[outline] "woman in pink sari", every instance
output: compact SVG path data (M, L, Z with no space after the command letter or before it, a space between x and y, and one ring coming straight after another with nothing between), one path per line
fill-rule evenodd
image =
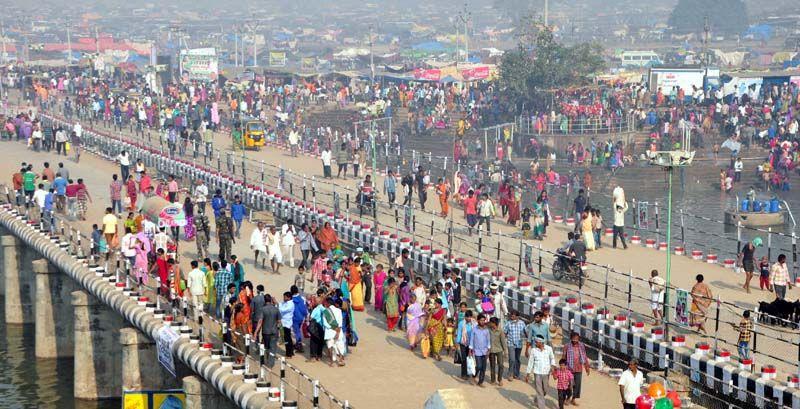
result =
M419 335L424 327L422 324L423 318L426 314L420 304L416 302L416 296L412 293L410 297L407 313L406 333L409 344L409 348L414 351L420 339Z
M144 246L142 242L137 240L135 250L136 251L135 262L133 268L135 276L139 285L146 285L148 282L148 273L147 275L148 268L147 253Z
M376 267L376 271L373 275L373 285L375 296L374 306L376 311L383 311L384 282L386 281L387 274L382 264L378 264Z

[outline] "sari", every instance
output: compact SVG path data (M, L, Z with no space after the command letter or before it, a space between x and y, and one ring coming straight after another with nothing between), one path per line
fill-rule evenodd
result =
M444 308L439 308L436 312L432 313L426 327L427 332L431 339L431 351L433 355L439 355L440 352L445 340L445 321L447 314L447 310Z
M376 272L373 277L373 285L375 293L375 297L374 304L376 311L382 311L384 303L384 281L386 280L387 274L385 270L381 270L383 271Z
M586 249L590 251L595 250L594 232L592 226L592 220L593 216L589 215L581 221L581 229L584 239L586 245Z
M333 251L338 245L338 237L334 229L329 225L327 225L320 230L317 239L320 241L321 249L327 252Z
M206 303L211 306L216 306L216 298L217 294L215 284L215 273L213 270L203 267L202 269L205 274L206 286L207 290Z
M521 192L519 188L509 188L508 211L508 224L515 225L520 219L520 212Z
M172 266L172 271L170 272L171 280L170 284L174 293L178 297L182 297L183 293L182 287L186 284L182 284L183 280L181 271L179 266L176 264Z
M364 295L362 278L360 266L353 264L350 268L350 273L348 278L351 306L354 311L364 311Z
M385 310L386 312L388 331L392 331L397 323L400 315L398 287L395 285L391 285L384 290L385 294L383 294Z
M147 253L144 248L141 243L135 247L136 254L135 258L134 269L138 282L144 284L148 284L148 266Z
M239 293L238 298L238 302L242 304L241 313L244 317L240 318L237 313L237 323L241 325L240 327L242 331L247 333L251 332L252 327L251 316L251 305L252 297L246 293L248 292L243 289Z
M533 233L534 237L541 237L543 234L544 224L544 220L543 205L536 201L533 205Z
M411 347L412 348L416 347L421 330L422 324L422 319L425 315L425 314L421 305L415 302L410 304L407 311L407 317L406 332L408 341Z

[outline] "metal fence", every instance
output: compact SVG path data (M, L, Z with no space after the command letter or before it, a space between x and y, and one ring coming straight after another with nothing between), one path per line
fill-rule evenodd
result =
M324 206L345 218L361 218L366 221L373 220L373 230L387 229L397 235L410 234L412 241L447 250L448 255L463 254L477 255L479 266L494 267L495 272L508 272L502 276L515 276L518 283L528 280L569 291L575 291L575 285L555 281L550 270L550 264L554 254L515 237L509 239L519 241L519 250L508 247L508 236L486 235L481 231L476 238L467 239L453 232L466 232L466 226L453 220L443 220L413 207L391 206L382 199L367 217L359 214L354 189L329 182L317 185L315 177L309 178L275 166L257 162L233 153L226 153L224 163L219 152L215 161L208 157L187 152L182 161L197 161L197 166L207 166L224 175L238 179L243 183L265 189L273 188L296 199L307 203L314 208ZM628 316L643 319L649 312L650 295L647 282L629 272L619 272L607 266L591 265L591 275L578 290L579 298L625 312ZM752 348L758 361L778 363L783 370L793 371L797 361L789 357L800 347L793 332L757 324ZM742 309L719 299L708 315L714 328L713 338L716 344L735 350L735 334L727 327L732 324L738 324ZM107 136L91 142L112 157L116 152L112 146L102 147L109 140ZM680 327L667 328L678 333L695 334L692 329ZM673 303L667 310L675 312L677 305ZM140 134L137 143L148 142ZM534 264L528 260L534 252ZM674 295L679 289L669 288ZM148 145L152 149L159 150L155 145ZM521 268L532 264L533 268Z
M476 237L463 237L469 229L463 221L441 218L430 211L423 211L416 207L391 205L381 197L374 208L361 208L356 200L356 188L329 181L317 183L317 177L309 177L275 165L253 160L233 152L217 152L216 161L187 150L184 156L176 155L176 159L211 169L244 184L266 190L272 189L314 207L325 206L346 219L360 219L371 223L375 230L385 229L397 235L407 234L415 242L435 248L446 249L448 255L471 254L481 267L489 267L506 275L516 275L517 282L529 280L563 289L575 288L571 285L554 281L551 270L555 252L536 247L516 234L488 234L479 230ZM580 290L581 296L593 302L608 303L609 307L643 319L650 314L650 291L648 282L644 279L648 274L635 274L631 271L619 271L607 266L589 263L590 276ZM794 370L798 362L791 357L798 348L797 336L780 328L757 325L753 353L769 362L777 362L785 370ZM728 300L717 300L708 315L714 325L714 331L708 333L713 339L732 350L736 350L735 333L730 327L739 323L743 309ZM114 135L110 133L90 141L109 157L116 157L119 148L110 143ZM672 303L666 310L674 312L678 305L674 302L679 291L685 290L673 287L668 289ZM531 264L524 259L532 252L536 253L535 271L525 270L521 266ZM675 326L674 331L698 335L695 329ZM146 145L158 152L161 145ZM138 143L148 143L147 139L138 139ZM569 198L569 190L564 192Z
M520 115L516 119L518 131L531 135L562 135L601 134L610 134L636 131L636 122L633 114L627 113L618 117L572 117L562 114L554 116L549 115L545 118L539 118L535 116Z
M353 408L347 400L338 399L317 380L290 363L283 357L265 350L264 345L252 340L249 334L233 331L224 322L208 312L195 310L188 298L179 296L172 291L166 292L158 276L150 276L148 282L155 282L156 286L138 282L127 259L117 250L106 257L92 251L96 246L90 235L78 229L69 222L75 218L68 211L61 215L54 212L42 215L27 197L16 194L3 184L2 189L4 193L0 200L13 205L26 219L39 226L40 230L51 234L61 242L62 249L71 255L88 258L91 266L98 266L115 275L116 282L126 284L125 288L137 291L155 302L155 311L165 314L171 314L175 322L181 322L197 331L197 344L213 344L212 354L220 355L223 361L236 361L241 363L233 366L233 370L241 370L243 375L257 374L256 388L267 393L270 388L279 388L281 401L295 401L299 408L325 409L338 408ZM234 341L229 343L222 340L229 334ZM269 359L277 361L277 366L268 364Z

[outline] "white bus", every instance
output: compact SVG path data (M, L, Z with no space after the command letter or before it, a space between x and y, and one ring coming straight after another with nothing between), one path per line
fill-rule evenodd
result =
M653 51L625 51L620 54L621 65L624 67L648 67L661 64L659 56Z

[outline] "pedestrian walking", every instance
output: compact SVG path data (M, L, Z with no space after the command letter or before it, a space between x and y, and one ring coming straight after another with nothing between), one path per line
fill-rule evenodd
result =
M585 370L587 377L590 373L589 362L584 345L580 340L579 333L573 332L570 335L570 342L562 347L563 353L563 357L562 361L566 364L566 368L571 372L572 384L571 395L571 405L578 406L577 400L581 398L582 375ZM559 389L559 400L561 396Z
M618 382L620 395L623 409L636 409L636 399L640 396L642 386L644 379L642 372L638 370L638 359L632 359L628 364L628 368L622 374Z
M553 351L550 346L545 344L545 339L541 336L535 337L535 347L531 350L526 371L526 376L525 381L529 383L531 374L534 374L534 386L536 393L535 400L538 409L545 409L546 405L546 398L549 381L549 377L556 364Z
M231 254L231 248L233 243L235 243L233 223L232 219L226 215L224 209L219 211L219 217L217 217L216 222L217 240L219 247L219 260L227 260Z

